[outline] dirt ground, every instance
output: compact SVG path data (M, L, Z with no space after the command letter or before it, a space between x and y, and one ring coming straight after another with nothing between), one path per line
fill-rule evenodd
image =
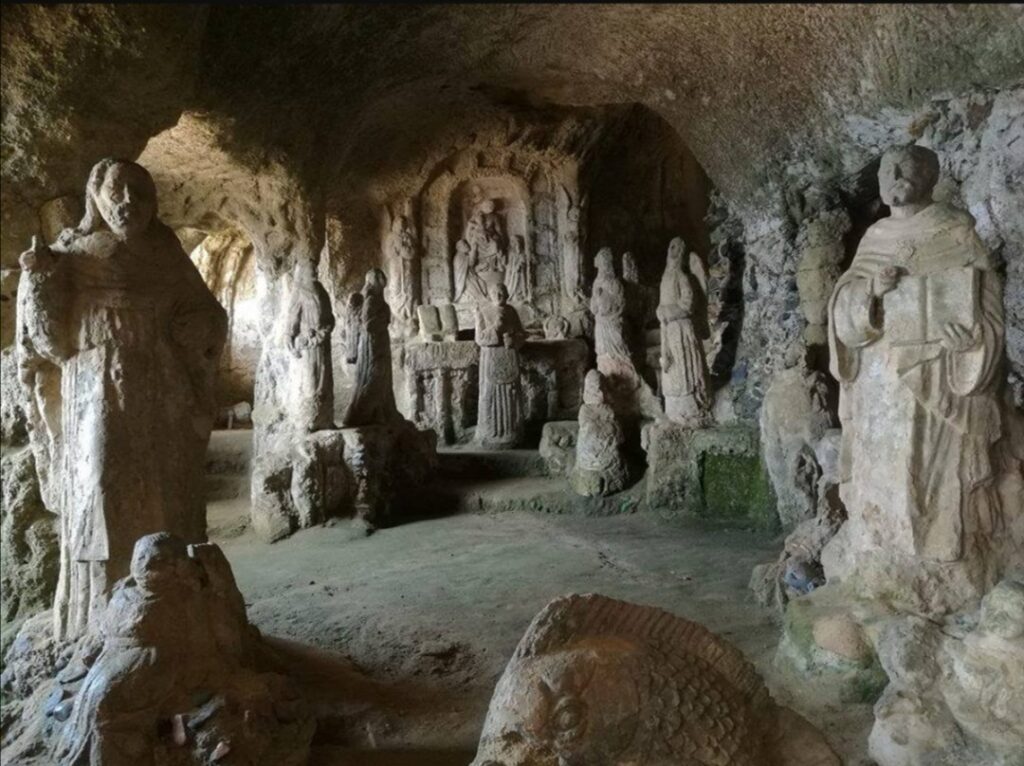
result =
M869 706L834 706L802 689L796 698L770 667L779 632L768 611L755 605L746 587L752 566L775 557L780 544L746 531L714 529L696 524L669 526L643 514L608 518L586 518L517 512L462 515L414 522L365 536L346 522L306 531L267 547L229 521L245 504L238 501L211 509L228 537L217 538L231 562L252 621L272 640L288 670L303 681L320 720L313 763L317 766L464 766L471 760L495 682L530 620L552 597L572 592L592 592L660 607L703 624L738 645L764 673L776 697L817 723L849 766L869 763L863 755L871 719Z

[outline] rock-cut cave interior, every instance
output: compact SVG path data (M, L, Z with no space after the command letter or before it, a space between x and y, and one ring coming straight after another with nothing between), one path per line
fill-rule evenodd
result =
M1024 5L658 5L4 4L2 11L2 513L0 517L0 743L4 765L34 766L1024 766Z

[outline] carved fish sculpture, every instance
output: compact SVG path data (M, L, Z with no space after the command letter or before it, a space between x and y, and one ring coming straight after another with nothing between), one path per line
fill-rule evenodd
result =
M566 596L550 603L534 618L497 685L484 726L478 753L472 766L840 766L838 760L815 729L797 715L775 704L757 672L737 649L702 626L660 610L591 594Z

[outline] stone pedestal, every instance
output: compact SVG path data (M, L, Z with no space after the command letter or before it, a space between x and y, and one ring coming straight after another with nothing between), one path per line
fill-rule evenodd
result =
M753 429L730 427L692 429L667 421L655 421L642 428L642 444L648 456L647 489L646 501L649 508L666 520L690 517L700 517L732 525L770 530L778 527L778 521L770 486L760 458L757 432Z
M280 449L269 450L255 461L252 476L252 503L251 518L253 529L261 539L271 543L301 529L311 527L342 513L346 496L350 491L344 455L345 443L340 430L326 430L307 434L289 444L280 443Z
M405 420L391 424L321 431L305 435L288 445L260 456L254 465L252 481L252 526L257 535L266 542L274 542L302 529L321 524L331 517L355 516L371 527L385 526L393 520L393 506L399 501L415 504L415 491L427 481L436 463L436 438L431 431L420 431Z

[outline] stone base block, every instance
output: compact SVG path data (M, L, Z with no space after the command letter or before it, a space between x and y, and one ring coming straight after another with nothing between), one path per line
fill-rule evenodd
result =
M279 540L299 530L320 524L332 517L355 516L362 519L371 527L385 526L392 521L392 506L397 499L415 502L415 490L428 481L436 467L436 436L430 431L420 431L405 420L393 424L344 429L318 431L290 441L279 440L276 449L269 449L255 460L252 481L252 526L258 536L269 543Z
M642 431L642 444L648 456L647 489L646 501L648 508L666 520L685 517L699 517L735 526L774 530L779 527L771 488L760 458L757 432L752 429L733 427L692 429L664 420L646 424Z

